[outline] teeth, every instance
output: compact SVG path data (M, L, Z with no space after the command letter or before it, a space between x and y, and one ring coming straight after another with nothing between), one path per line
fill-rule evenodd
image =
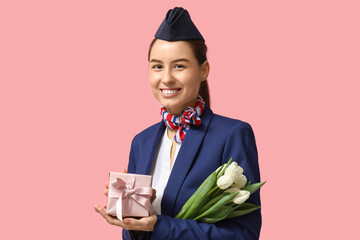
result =
M168 94L173 94L177 92L177 90L163 90L162 89L163 93Z

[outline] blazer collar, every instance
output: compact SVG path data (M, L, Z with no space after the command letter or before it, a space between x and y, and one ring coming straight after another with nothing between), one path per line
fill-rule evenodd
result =
M189 168L205 133L212 118L213 114L212 110L205 104L205 108L201 117L201 126L192 126L187 133L187 135L200 135L194 138L192 137L185 137L179 152L177 158L183 158L184 154L188 157L193 156L190 163ZM143 174L150 174L150 173L160 139L166 127L164 122L160 121L159 123L155 124L154 128L155 128L154 132L144 145L142 150L143 154L140 162L144 164L140 164L137 168L136 173ZM183 169L183 162L180 167L176 167L176 160L172 171L173 173L176 168L178 171ZM192 155L188 155L181 152L192 152Z
M153 126L155 127L154 134L150 135L143 147L142 151L143 153L140 158L138 167L137 168L136 173L143 174L150 174L150 173L155 156L155 155L157 151L159 141L161 137L166 126L165 125L163 121L162 121Z
M206 105L203 114L201 117L201 126L196 126L192 125L186 135L183 141L179 152L171 173L166 187L164 191L162 205L162 213L168 215L172 216L174 215L173 211L177 196L180 189L190 169L207 130L212 118L213 113L209 107Z
M201 126L196 126L192 125L188 131L182 143L181 147L174 165L164 192L162 204L162 213L167 215L174 216L173 209L180 189L189 171L204 137L213 116L212 110L206 105L204 111L201 117ZM150 174L153 162L155 159L155 155L157 151L159 141L166 126L163 121L162 121L154 126L154 134L152 134L143 146L142 156L139 160L139 164L135 173L142 174Z

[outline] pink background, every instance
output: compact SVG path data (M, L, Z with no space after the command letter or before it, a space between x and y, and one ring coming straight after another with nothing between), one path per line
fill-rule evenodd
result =
M186 7L208 43L211 68L209 80L213 112L249 122L253 127L257 140L262 179L268 181L262 190L263 224L261 239L356 239L358 235L359 196L356 181L359 174L359 118L360 42L359 28L360 18L358 1L308 1L204 1L92 1L86 0L38 1L0 1L0 144L1 224L0 239L119 239L121 229L107 224L93 209L94 203L105 203L104 187L109 171L119 171L126 167L132 137L146 127L160 120L159 105L151 94L147 77L147 49L168 8L179 6Z

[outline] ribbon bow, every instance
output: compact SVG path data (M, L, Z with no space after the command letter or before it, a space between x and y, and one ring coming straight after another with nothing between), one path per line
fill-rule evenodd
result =
M186 133L190 129L190 125L194 125L198 126L202 123L201 122L200 116L202 115L205 105L205 103L203 99L199 95L196 102L194 107L188 107L182 112L181 116L176 116L169 113L168 113L163 105L161 105L161 114L165 124L169 128L174 130L178 130L174 138L177 143L181 143L185 137Z
M117 178L111 182L112 187L117 190L113 192L111 197L118 197L116 204L116 212L118 220L122 220L122 206L123 202L126 206L131 206L134 201L138 203L145 208L148 212L152 214L153 210L152 206L149 200L151 197L153 191L151 187L134 187L135 185L136 177L132 175L128 175L128 182L125 182L122 178Z

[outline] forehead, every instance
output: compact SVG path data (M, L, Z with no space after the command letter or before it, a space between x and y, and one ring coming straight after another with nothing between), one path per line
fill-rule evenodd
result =
M162 59L167 60L165 59L182 58L186 58L190 60L196 59L191 48L190 44L185 41L168 41L157 39L153 45L151 49L150 56L150 60L153 59Z

